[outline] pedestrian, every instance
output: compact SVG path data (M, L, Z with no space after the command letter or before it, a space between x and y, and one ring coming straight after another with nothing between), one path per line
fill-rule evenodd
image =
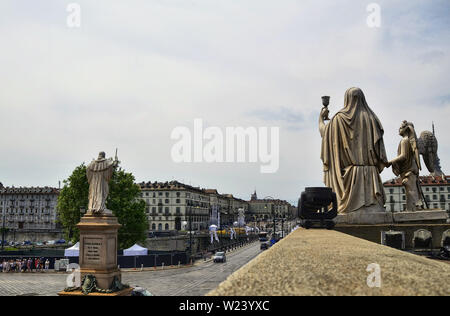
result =
M44 272L44 258L40 258L39 263L39 267L41 272Z
M27 263L27 272L31 272L31 258L28 258Z
M34 266L34 272L37 272L38 267L38 263L37 260L39 259L35 258L34 259L32 263L33 268Z
M48 272L50 264L50 262L48 258L47 258L45 262L45 271Z

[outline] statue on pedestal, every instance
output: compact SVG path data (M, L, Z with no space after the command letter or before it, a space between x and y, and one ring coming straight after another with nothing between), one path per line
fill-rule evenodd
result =
M430 173L433 178L437 177L441 177L445 178L445 175L441 169L439 156L437 152L438 150L438 142L435 134L434 127L434 123L432 131L423 131L417 141L417 145L418 149L424 160L426 166Z
M114 161L112 158L106 159L105 156L105 152L100 152L97 160L93 160L87 167L87 176L89 184L89 192L88 215L112 215L112 211L106 208L106 202L109 192L109 181L111 180L114 169L118 166L117 153Z
M398 148L398 157L397 157L389 162L392 167L394 174L401 177L402 183L405 189L406 199L406 211L415 211L423 208L422 194L419 182L419 172L421 169L420 157L418 145L418 141L414 126L412 122L403 121L402 125L400 126L399 135L403 137Z
M384 212L385 195L380 175L382 171L388 164L383 138L384 131L380 121L373 111L369 108L362 90L358 88L350 88L345 92L344 108L335 115L327 125L325 121L329 112L326 106L322 109L319 120L319 127L322 140L321 158L323 162L324 178L325 185L331 188L337 195L338 208L339 214L346 214L358 211L367 212Z

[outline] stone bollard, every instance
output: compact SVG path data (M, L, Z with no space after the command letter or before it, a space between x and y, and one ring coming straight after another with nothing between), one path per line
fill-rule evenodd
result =
M143 271L143 264L141 264L141 271Z
M166 263L162 262L162 270L164 270L164 264Z
M178 261L178 268L180 268L180 265L181 263L182 262Z

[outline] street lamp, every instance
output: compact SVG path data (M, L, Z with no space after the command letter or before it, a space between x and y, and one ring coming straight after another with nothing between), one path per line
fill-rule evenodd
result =
M188 206L189 214L188 216L189 220L189 259L193 258L192 257L192 210L191 206Z

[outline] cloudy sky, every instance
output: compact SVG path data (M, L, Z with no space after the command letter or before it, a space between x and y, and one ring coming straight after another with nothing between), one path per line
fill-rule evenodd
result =
M260 197L270 196L296 202L304 186L322 186L322 167L320 159L320 137L317 126L322 94L331 96L330 110L332 115L342 107L345 89L354 86L362 88L370 105L384 125L386 149L390 160L396 155L399 138L397 131L402 119L414 122L419 133L435 123L444 173L450 169L450 49L450 4L448 0L377 1L382 13L380 28L370 28L367 23L369 1L249 0L180 0L76 1L81 9L81 27L67 27L67 5L75 1L47 0L40 1L4 0L0 4L0 68L2 72L0 79L0 181L9 186L58 186L58 181L67 178L76 166L93 158L102 150L112 157L117 146L123 167L135 175L137 181L166 181L174 179L248 199L255 188ZM260 174L260 163L173 163L170 153L175 141L169 138L174 127L185 126L192 130L195 118L202 118L205 126L230 127L280 127L280 167L275 174ZM382 179L390 179L393 175L390 169L383 172Z

